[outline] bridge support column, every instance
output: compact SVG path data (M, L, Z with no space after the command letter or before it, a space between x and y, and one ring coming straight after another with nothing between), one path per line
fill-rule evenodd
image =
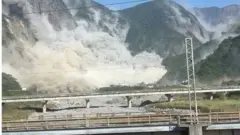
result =
M212 92L210 93L209 94L209 100L213 100L215 95L216 95L216 92Z
M45 113L47 112L47 102L49 101L44 101L43 103L42 112Z
M169 99L166 101L171 102L174 100L173 95L169 94L165 94L165 96Z
M132 97L128 96L126 96L128 105L128 108L131 108L132 106Z
M209 99L212 100L213 100L213 95L210 95Z
M90 99L85 99L86 103L86 108L90 108Z
M189 125L189 135L203 135L203 131L202 133L203 129L202 131L203 126L200 124L192 124L194 125Z

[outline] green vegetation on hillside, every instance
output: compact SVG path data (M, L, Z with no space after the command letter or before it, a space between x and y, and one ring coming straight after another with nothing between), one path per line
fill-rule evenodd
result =
M10 74L2 73L2 96L17 96L30 95L34 94L34 91L22 91L22 89L19 83L16 78L15 78L11 75Z
M100 92L119 92L139 90L144 90L149 89L147 90L164 89L164 90L171 89L182 88L186 88L186 87L179 85L163 86L159 86L155 84L151 85L150 86L152 87L149 87L149 85L142 83L141 84L134 86L118 85L110 85L110 87L102 87L97 90Z
M239 109L240 109L240 104L239 100L236 100L230 99L228 100L199 100L198 103L198 110L199 108L201 112L209 112L210 110L213 111L235 111ZM179 101L167 102L157 103L153 105L157 108L167 109L166 108L184 109L189 109L189 104L187 100L183 100ZM192 105L193 110L194 109L194 105Z
M2 73L2 94L3 96L7 96L11 95L11 90L14 91L19 90L17 91L21 91L21 87L19 83L17 81L12 75L4 73Z
M178 55L182 53L185 49L183 48L185 35L179 32L174 28L176 24L173 24L177 21L175 18L176 15L174 11L170 6L176 6L182 14L183 16L191 20L191 22L196 22L197 24L197 19L193 16L189 12L179 5L171 1L169 6L165 1L159 0L161 1L152 1L137 5L137 6L120 11L122 15L128 20L129 20L130 28L126 38L126 42L129 43L129 48L132 52L132 54L136 54L142 51L150 51L150 52L154 51L158 54L163 57ZM198 46L201 44L193 35L193 40L196 46ZM199 27L202 32L203 30L200 25ZM185 25L181 27L186 27Z
M32 113L36 111L41 111L42 105L42 103L40 102L23 102L21 103L6 103L1 105L3 105L2 112L2 116L3 120L12 120L25 119ZM21 91L21 87L16 78L15 78L11 75L10 74L2 73L2 96L21 96L33 94L31 91ZM50 107L53 107L53 105L50 105ZM49 108L49 105L48 106Z
M224 81L222 82L222 86L240 86L240 80L232 80L228 81ZM240 100L240 91L237 91L233 92L229 92L227 95L228 97L232 99L236 99Z
M184 52L183 54L176 56L170 56L164 59L162 63L166 68L168 71L164 77L160 80L160 82L164 82L164 80L179 80L177 81L186 80L187 78L187 74L186 59L186 55ZM206 54L208 54L213 51L218 47L217 41L213 40L202 45L194 50L194 54L195 62L197 63L195 66L195 70L198 71L200 64L200 62L198 62L204 58Z
M201 63L199 71L197 73L197 77L198 77L200 81L207 82L207 81L219 79L225 77L236 77L240 76L240 61L239 63L240 55L240 36L238 36L234 38L229 38L225 40L222 42L217 50L205 60Z
M237 28L236 28L235 32L238 33L240 33L240 26Z
M109 87L103 87L98 89L99 92L125 92L123 91L127 92L125 91L138 90L143 90L147 88L143 86L128 86L116 85L112 85Z

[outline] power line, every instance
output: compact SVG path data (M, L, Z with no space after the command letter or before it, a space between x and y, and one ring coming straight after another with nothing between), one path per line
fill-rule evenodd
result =
M30 13L27 12L22 14L27 14L42 13L56 12L60 11L71 10L83 9L90 8L99 7L96 5L92 5L90 6L83 6L75 8L68 8L66 9L62 8L64 9L49 10L44 11L42 10L39 12L28 12ZM105 4L102 6L108 7L106 6L120 5L134 3L147 2L152 0L131 0L133 1L120 2L114 3Z

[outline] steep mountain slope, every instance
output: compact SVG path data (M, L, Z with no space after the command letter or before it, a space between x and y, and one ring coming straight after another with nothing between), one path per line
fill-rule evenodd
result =
M211 36L212 39L217 39L221 41L222 41L228 37L230 36L234 36L232 37L239 35L240 33L235 31L236 28L240 25L239 20L240 22L240 5L232 5L221 8L216 7L202 8L194 8L192 11L192 12L198 19L205 28L213 33Z
M184 45L183 47L185 37L189 36L193 37L196 48L197 47L209 40L209 34L201 25L198 21L197 18L178 4L172 1L164 0L157 0L155 1L147 2L128 9L122 10L121 12L126 19L130 20L130 27L129 31L127 35L126 42L129 43L129 48L133 54L146 50L150 51L154 51L161 56L164 57L181 54L184 50Z
M214 81L218 82L218 79L222 79L225 78L225 79L233 77L233 78L240 77L238 73L234 74L236 70L236 72L240 71L234 68L234 67L238 68L234 63L238 62L236 61L231 61L232 58L232 60L239 59L239 55L238 57L239 52L234 52L235 55L231 57L229 56L229 64L227 68L223 67L220 67L224 65L218 65L217 61L221 61L221 57L223 56L218 56L212 59L213 55L217 55L214 53L220 54L224 53L229 55L232 54L234 49L237 50L236 47L240 43L236 43L235 39L235 44L231 46L231 40L232 40L231 36L227 36L224 38L229 37L221 42L218 41L220 40L212 40L202 45L194 50L195 65L195 69L196 73L198 73L197 79L204 83ZM180 54L182 55L167 57L169 58L164 59L162 63L166 68L168 71L161 79L158 83L165 84L171 84L178 83L184 80L186 80L187 76L186 65L186 58L185 54ZM233 31L240 34L238 31L240 27L236 27ZM220 48L221 48L225 47L229 48L223 52ZM232 39L239 38L240 37L234 35ZM223 75L222 71L227 72L226 75ZM222 68L224 69L222 70L218 70ZM229 71L224 71L224 70L228 70ZM212 74L209 72L213 72Z
M174 84L178 84L183 81L186 80L187 76L186 57L185 53L184 53L177 56L172 56L167 58L163 60L163 64L168 71L167 72L161 79L159 82L161 84L170 84L168 85ZM195 70L198 71L200 63L203 60L208 56L211 54L218 48L219 42L215 40L212 40L202 45L194 50L195 66Z
M3 40L3 71L8 74L12 74L19 82L22 87L36 88L40 91L54 92L79 91L88 91L97 88L112 85L133 85L141 83L153 83L161 80L162 84L178 82L186 79L185 56L185 48L184 37L193 37L195 58L197 63L196 70L200 69L201 77L206 73L202 69L207 61L201 61L218 48L219 41L215 40L210 40L210 33L201 25L195 16L173 1L162 0L147 2L118 12L112 11L102 5L91 0L48 0L46 3L41 0L30 0L26 1L16 0L3 0L3 18L2 22ZM232 33L240 34L240 25L236 24L229 29Z
M240 19L240 5L232 5L221 8L216 7L200 8L195 8L193 9L196 15L197 16L201 17L205 21L212 25L212 26L220 24L224 24L228 23L232 21L239 21Z
M124 43L129 27L128 23L116 13L93 1L87 0L49 0L43 3L42 0L30 0L26 1L10 0L4 0L3 3L3 59L3 71L8 74L11 74L18 79L22 87L29 87L33 86L40 91L50 92L83 91L89 91L95 88L106 86L113 84L123 84L132 85L143 82L147 83L151 83L160 79L166 71L161 64L162 58L154 53L149 53L145 52L139 53L135 56L131 55L127 48L127 44ZM73 10L65 10L73 7L88 7L90 8L81 8Z
M199 72L198 70L197 75L200 81L212 83L211 82L215 80L220 80L226 78L230 78L228 79L234 78L232 79L240 77L240 61L239 63L240 55L240 36L238 36L234 38L229 38L225 40L222 42L217 50L205 60L202 61L200 67Z
M75 19L79 25L83 25L83 24L90 29L97 30L97 29L108 33L112 36L118 36L122 38L122 40L125 39L124 35L122 35L122 34L127 32L128 28L127 21L123 18L117 13L110 10L102 5L91 0L64 0L64 1L68 8L74 8L74 10L70 10L70 11L72 15ZM81 8L81 7L85 7L86 8Z

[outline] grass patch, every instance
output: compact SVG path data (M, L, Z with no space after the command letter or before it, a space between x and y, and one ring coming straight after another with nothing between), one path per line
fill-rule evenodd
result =
M238 100L231 99L229 100L202 100L198 101L198 110L199 108L201 112L209 112L210 110L213 111L226 111L224 112L231 111L235 111L239 109L240 109L240 101ZM161 108L164 109L168 108L183 109L189 109L189 104L187 100L183 100L179 101L167 102L156 103L153 105L157 108ZM194 105L192 105L192 108L194 108Z
M20 102L18 103L4 103L2 107L2 119L5 120L14 120L27 119L30 114L34 112L42 112L42 102ZM32 91L19 91L3 90L3 97L12 96L23 96L36 95L36 92ZM56 105L51 104L47 104L47 108L52 108Z
M17 91L13 91L9 90L10 91L3 90L2 93L3 91L2 95L3 97L14 96L22 96L33 95L37 93L30 91L19 91L21 90Z
M36 112L37 108L41 109L39 108L43 105L42 104L41 102L22 102L18 103L6 103L2 104L2 119L5 120L15 120L26 119L31 113ZM28 91L14 91L8 90L10 91L3 91L3 97L6 96L25 96L30 95L32 94Z
M42 111L42 103L40 102L20 102L16 103L4 103L2 107L2 119L5 120L13 120L26 119L32 112L41 111ZM32 90L22 91L22 89L16 78L15 78L11 75L10 74L2 73L2 95L3 97L12 96L26 96L39 94L41 93L37 93L37 91L33 88ZM48 104L47 107L51 107L52 105Z
M27 119L30 114L34 112L42 112L42 102L25 102L20 103L5 103L3 106L2 115L2 119L5 120L14 120ZM50 109L55 107L55 105L53 104L47 104L47 108Z
M151 90L151 89L154 90L159 89L168 90L182 88L187 88L184 86L180 85L164 86L155 86L151 88L150 88L146 86L129 86L113 85L114 86L107 87L103 87L98 89L99 92L117 92L115 91L120 92L125 92L137 90L137 91L146 90L146 89Z
M41 102L29 102L27 103L5 103L3 106L2 115L2 119L5 120L14 120L25 119L32 113L36 111L36 110L33 109L33 108L37 108L39 107L40 109ZM28 108L30 109L26 109ZM30 108L32 108L31 110Z

